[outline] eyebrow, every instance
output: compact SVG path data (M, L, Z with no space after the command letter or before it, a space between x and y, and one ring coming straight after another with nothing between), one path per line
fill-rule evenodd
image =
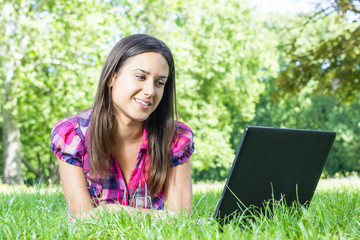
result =
M132 70L135 72L136 71L140 71L144 73L145 74L149 75L151 73L147 71L142 69L137 68L137 69ZM168 77L169 76L160 75L162 76L158 76L158 78L163 78L167 79Z

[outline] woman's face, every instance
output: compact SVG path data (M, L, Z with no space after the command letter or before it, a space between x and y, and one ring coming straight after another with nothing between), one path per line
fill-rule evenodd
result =
M162 54L155 52L145 52L132 57L126 60L121 67L117 75L112 80L110 87L112 87L112 97L118 121L122 124L129 124L135 121L140 122L145 121L156 108L161 100L169 72L169 66Z

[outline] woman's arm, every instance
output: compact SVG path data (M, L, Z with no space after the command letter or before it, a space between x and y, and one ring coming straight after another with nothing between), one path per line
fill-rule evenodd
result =
M90 217L97 216L97 213L104 211L116 213L121 211L125 211L133 216L137 212L152 213L156 217L161 218L166 215L166 211L159 211L147 209L139 209L121 205L119 204L105 204L100 206L96 208L91 198L85 174L82 168L67 163L61 160L58 160L59 164L60 177L65 198L69 208L71 216L78 217Z
M191 159L189 158L183 163L177 166L170 169L168 177L165 186L165 208L171 211L176 212L188 211L190 217L191 211L193 194L192 191L191 168Z
M63 190L66 201L69 207L70 213L72 215L81 215L87 212L95 207L94 203L92 201L89 190L88 183L85 176L84 170L80 167L69 164L61 160L58 160L59 166L60 177Z

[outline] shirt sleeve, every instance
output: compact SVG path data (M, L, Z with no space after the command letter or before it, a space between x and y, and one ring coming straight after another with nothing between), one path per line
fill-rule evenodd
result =
M83 167L82 157L84 150L83 144L80 138L75 129L74 124L67 119L62 119L55 125L52 131L51 136L51 148L54 153L59 159L76 166Z
M171 168L183 163L188 159L190 158L195 149L193 139L193 133L191 129L186 125L184 123L178 122L177 134L175 134L172 145L172 151L171 162L170 166Z

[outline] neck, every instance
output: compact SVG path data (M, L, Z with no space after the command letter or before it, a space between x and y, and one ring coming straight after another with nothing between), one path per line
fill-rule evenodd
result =
M141 142L143 131L144 123L142 122L135 122L127 123L119 122L118 120L117 125L115 131L114 144L118 145L121 144L121 145L128 144L136 143L140 140Z

